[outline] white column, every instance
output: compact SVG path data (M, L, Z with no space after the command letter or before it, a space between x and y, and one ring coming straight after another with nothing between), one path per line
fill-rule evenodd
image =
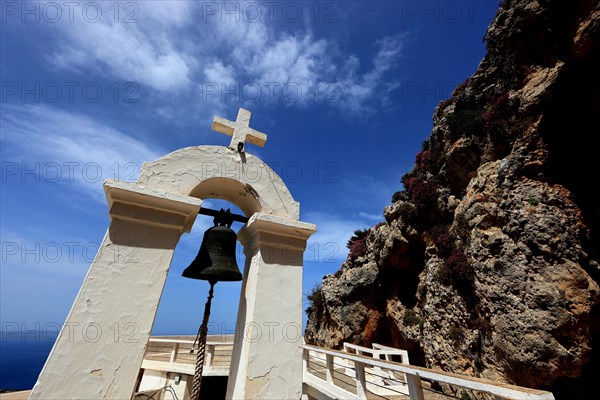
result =
M182 232L190 230L201 204L201 200L181 195L151 190L136 184L108 180L105 185L111 219L111 223L58 338L34 387L30 399L79 399L130 399L132 395L174 250Z
M237 236L244 247L246 259L237 323L239 329L236 333L226 399L300 399L302 394L302 295L302 277L303 255L307 239L317 230L315 225L256 212Z

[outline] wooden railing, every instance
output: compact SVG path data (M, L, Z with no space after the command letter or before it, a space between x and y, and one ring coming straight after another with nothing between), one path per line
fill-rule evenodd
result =
M318 398L368 399L372 397L373 392L369 389L367 375L377 369L389 373L397 373L404 374L407 392L411 400L422 400L426 398L424 388L434 382L447 385L457 391L464 390L487 394L493 396L497 399L534 400L554 400L554 395L549 392L521 387L450 373L369 357L362 355L327 349L308 345L303 345L303 352L305 392L311 397ZM352 365L354 375L353 379L348 379L347 372L348 365ZM426 386L422 380L430 381ZM397 395L405 394L399 391Z
M182 373L193 375L196 361L196 353L190 353L194 340L159 338L151 338L149 340L145 356L141 368ZM233 341L216 341L208 340L206 343L205 361L203 375L208 376L215 375L224 376L228 375L229 367L233 345Z
M398 349L374 343L372 344L373 348L369 348L345 342L343 344L343 351L350 353L355 353L355 354L371 356L373 358L399 362L405 364L410 364L407 350Z
M377 366L373 367L365 366L365 372L366 386L369 391L383 397L401 394L408 395L408 390L405 374L383 369ZM344 352L366 356L380 360L395 361L405 364L410 364L407 350L398 349L378 344L372 344L373 348L369 348L345 342L342 347ZM347 365L344 371L346 375L353 376L354 372L354 367L353 363L347 361Z

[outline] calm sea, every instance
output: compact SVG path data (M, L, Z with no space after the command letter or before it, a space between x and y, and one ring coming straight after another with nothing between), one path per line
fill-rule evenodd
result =
M7 389L24 390L31 389L35 383L52 347L57 336L57 332L49 332L27 331L25 332L0 332L0 389Z

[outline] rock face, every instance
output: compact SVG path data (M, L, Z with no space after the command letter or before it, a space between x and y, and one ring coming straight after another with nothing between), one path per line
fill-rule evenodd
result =
M403 178L405 190L394 195L395 202L384 210L385 222L370 229L363 241L366 246L356 246L338 272L323 278L322 286L309 295L311 303L305 339L309 343L338 349L344 341L369 346L373 341L407 349L416 364L525 386L552 389L557 398L592 398L593 371L600 367L600 345L597 338L600 333L600 206L594 195L600 169L595 143L600 112L600 4L596 1L562 1L523 0L503 2L486 35L488 53L473 76L455 90L451 98L439 104L434 114L434 129L416 159L415 168Z

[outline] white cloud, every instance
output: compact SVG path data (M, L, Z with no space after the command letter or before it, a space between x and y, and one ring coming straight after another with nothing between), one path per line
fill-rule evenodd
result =
M378 99L382 102L385 102L390 91L397 87L398 83L393 80L388 82L385 78L385 73L394 68L398 61L401 55L403 35L397 35L393 36L388 36L376 42L377 54L374 56L372 69L360 77L356 72L359 66L358 58L351 56L346 65L346 77L338 83L343 94L342 99L346 103L342 106L353 111L364 111L369 108L367 104Z
M336 43L326 38L316 38L309 27L298 26L292 31L285 33L278 24L263 19L253 22L226 16L206 19L201 6L193 2L173 1L152 1L139 3L139 12L134 15L138 23L125 23L107 17L94 24L83 21L67 24L57 24L62 39L58 48L53 48L52 61L62 67L84 71L91 68L110 77L137 82L163 92L167 91L187 96L196 92L186 90L192 82L194 88L206 81L219 84L219 93L204 103L215 109L229 98L256 102L277 102L292 105L305 105L315 99L315 88L319 88L319 102L326 101L336 107L356 113L381 109L391 92L397 85L388 75L396 66L401 54L403 36L399 35L387 36L375 42L371 59L360 63L358 56L351 54L341 54ZM264 92L259 98L245 99L243 89L238 89L237 96L224 93L236 84L242 88L246 85L260 85ZM275 87L276 95L272 96L266 86ZM293 88L290 94L285 91L285 86ZM297 87L302 94L297 98ZM122 8L129 3L120 3ZM194 99L191 105L200 100Z
M234 68L230 65L225 66L221 61L213 61L204 68L204 74L207 82L222 83L227 85L231 85L235 83Z
M330 263L341 265L346 259L348 252L346 245L355 230L368 228L373 225L371 218L360 215L360 218L345 219L341 217L327 213L315 212L311 212L304 215L303 220L316 224L318 229L316 233L309 238L306 250L304 254L304 258L306 262Z
M91 196L97 201L105 203L102 185L103 179L112 178L136 180L143 162L157 159L160 155L145 144L115 129L87 116L60 110L46 106L32 105L3 105L0 121L3 145L8 145L19 152L18 162L43 164L38 170L43 172L45 167L50 168L54 177L57 170L61 175L61 182L65 182ZM3 146L4 159L13 158Z
M211 32L214 39L212 43L214 47L221 47L226 46L231 52L232 59L238 64L242 65L256 55L262 52L262 49L272 40L273 32L269 32L266 24L260 21L253 23L237 22L233 19L227 18L224 21L219 19L212 19L208 21Z
M363 219L371 221L381 221L383 218L384 217L380 214L371 214L363 212L359 212L358 216Z
M131 19L136 19L143 22L146 18L153 23L157 24L161 24L167 27L172 26L182 26L194 21L192 12L194 7L193 2L187 1L146 1L138 3L139 9L131 4L129 1L121 2L121 8L125 11L121 14L127 14L131 15ZM136 17L139 12L139 18Z
M340 266L346 258L348 253L346 243L356 228L357 230L356 221L338 219L331 215L322 213L312 212L305 215L306 221L316 224L318 229L316 233L311 236L308 241L304 256L305 261L310 262L321 262L334 263Z
M263 85L277 84L280 91L286 85L300 88L302 95L295 103L304 105L315 98L314 94L315 88L319 85L322 98L332 102L339 108L356 112L372 111L386 102L390 92L399 85L386 75L396 66L401 55L403 37L399 35L385 37L373 44L375 53L365 72L360 73L360 60L354 55L343 57L339 54L334 43L325 39L315 39L308 30L278 35L259 24L236 24L220 23L215 31L224 34L221 30L228 26L228 38L221 38L217 35L215 40L225 44L225 50L221 56L219 66L227 65L233 69L234 73L229 68L222 82L229 85L231 75L235 75L241 85L248 82Z
M361 210L367 213L366 215L374 215L381 212L381 204L385 205L389 204L391 197L398 187L401 177L400 173L385 174L376 178L376 177L364 174L356 171L352 176L352 179L340 179L341 190L347 194L344 198L339 200L346 206ZM380 213L379 220L383 220L383 215Z
M275 41L270 46L266 46L258 51L259 54L254 55L246 68L247 71L265 81L285 83L291 81L300 83L304 82L313 83L329 68L326 52L327 44L324 40L315 41L307 34L305 37L285 36Z
M177 37L176 28L183 27L190 22L190 5L186 2L157 2L152 1L140 3L122 3L118 6L112 3L97 3L102 17L99 21L93 22L80 18L74 18L72 22L61 21L56 26L62 37L60 44L52 53L51 61L64 68L83 70L93 67L99 71L126 81L132 81L144 84L158 90L179 89L190 83L190 67L186 61L189 57L183 50L177 49L176 42ZM120 9L119 15L114 9ZM128 4L135 5L133 9Z

